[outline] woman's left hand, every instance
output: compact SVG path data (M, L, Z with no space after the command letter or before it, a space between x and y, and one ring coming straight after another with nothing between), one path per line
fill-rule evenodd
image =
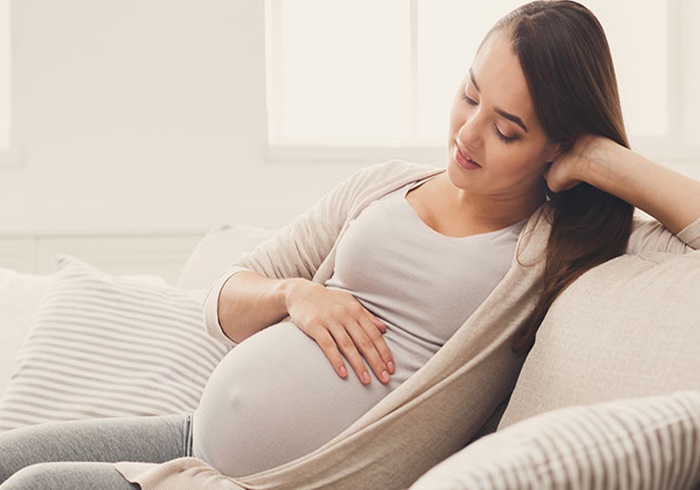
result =
M635 206L656 219L666 228L676 234L700 218L700 182L656 163L606 137L594 135L583 135L576 140L570 150L562 153L556 157L544 174L548 187L555 193L570 189L582 182L589 184Z
M579 137L568 151L561 153L550 165L544 174L545 179L550 190L555 193L571 189L586 179L593 165L600 165L607 161L606 154L616 143L609 139L601 136L587 134Z

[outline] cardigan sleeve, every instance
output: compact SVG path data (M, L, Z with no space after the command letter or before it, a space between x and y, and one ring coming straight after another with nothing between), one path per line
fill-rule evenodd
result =
M237 345L223 333L218 318L218 301L223 286L230 277L241 271L253 271L264 277L275 279L298 277L312 280L317 270L329 254L340 234L358 198L368 187L373 185L376 173L384 173L382 168L386 163L365 168L355 173L328 193L319 201L268 240L258 246L252 251L241 256L217 279L209 291L204 304L204 313L206 329L211 336L231 347Z
M631 234L626 252L629 254L636 254L642 252L659 252L686 253L700 248L700 219L698 219L686 227L675 235L654 219L639 217L634 217L633 230Z

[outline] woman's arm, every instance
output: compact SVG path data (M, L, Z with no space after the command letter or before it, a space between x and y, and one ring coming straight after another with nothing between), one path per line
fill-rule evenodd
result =
M367 205L382 194L388 187L397 188L404 184L438 173L440 169L394 160L360 170L344 181L267 241L241 257L219 278L211 289L205 303L206 328L212 336L223 341L241 340L289 315L294 323L318 343L339 374L346 372L343 361L338 352L342 353L362 380L366 380L367 369L362 361L363 356L379 380L386 381L385 371L392 375L395 370L393 360L381 333L385 331L385 325L370 313L350 294L325 288L320 284L332 275L332 261L328 260L343 227L357 209ZM355 346L348 345L348 339L354 340ZM368 337L373 345L367 343Z
M341 378L348 375L343 356L347 359L363 384L368 384L371 380L363 359L367 362L381 382L387 383L394 371L392 356L382 336L387 327L366 309L351 295L342 291L328 289L321 285L302 278L286 279L269 279L251 271L242 271L228 278L221 290L218 305L219 322L224 333L233 341L239 342L259 331L289 316L294 324L318 343Z
M676 234L692 223L700 218L700 182L694 180L653 162L605 137L590 135L586 135L578 139L571 150L560 155L553 163L545 176L549 187L554 193L568 189L583 181L620 198L637 207L655 218L670 231Z
M221 328L227 337L237 343L241 342L261 330L280 321L288 315L285 304L285 294L291 280L278 280L265 278L252 271L241 271L228 278L221 289L218 300L218 320Z

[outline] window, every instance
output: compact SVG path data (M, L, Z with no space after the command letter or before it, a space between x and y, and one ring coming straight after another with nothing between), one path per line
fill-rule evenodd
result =
M373 159L377 150L388 149L387 155L397 156L393 150L410 147L414 154L439 155L435 150L444 146L451 101L485 32L505 13L522 4L524 0L473 3L460 0L354 0L350 2L319 0L266 0L269 140L271 148L338 149ZM693 87L700 85L700 72L694 49L679 49L689 43L700 49L700 37L690 19L698 19L700 9L694 0L582 0L596 13L606 30L616 66L626 124L633 144L656 158L690 154L692 136L700 125L692 114L700 111Z
M411 128L411 106L410 11L404 7L406 0L354 0L350 2L319 0L269 2L273 17L271 71L274 77L270 80L271 142L293 144L368 145L403 144Z
M697 21L700 17L700 2L694 1L688 1L683 5L682 16L683 21L682 32L686 34L686 39L680 38L679 43L686 42L685 47L682 51L682 57L680 64L684 71L685 77L681 78L683 103L682 123L684 143L695 145L696 149L700 144L698 136L700 132L700 94L697 90L700 86L700 57L697 52L700 47L700 31L697 26Z
M9 0L0 0L0 153L5 153L9 151L10 147L10 112L11 108L10 93L10 11Z

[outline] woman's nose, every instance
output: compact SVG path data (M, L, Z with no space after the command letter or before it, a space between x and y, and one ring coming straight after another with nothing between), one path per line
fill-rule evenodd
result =
M458 131L457 136L458 140L466 147L477 147L481 145L483 131L479 108L476 108L467 114Z

